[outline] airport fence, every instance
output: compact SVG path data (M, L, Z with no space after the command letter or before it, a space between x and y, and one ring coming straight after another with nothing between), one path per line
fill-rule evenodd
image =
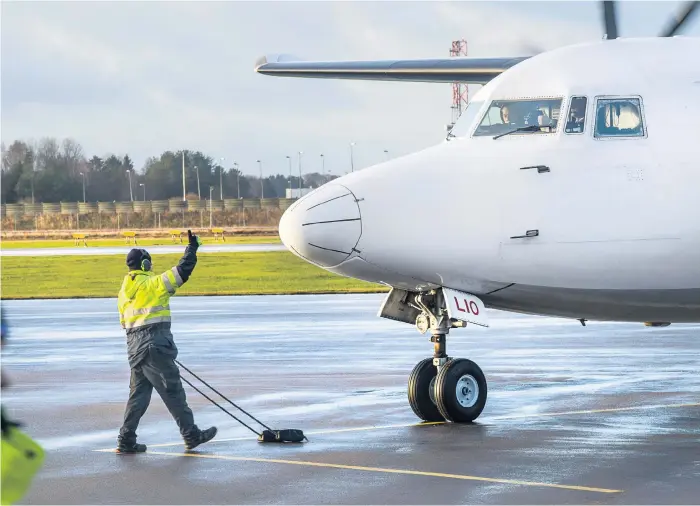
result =
M207 228L276 227L283 213L296 199L278 198L258 199L188 200L175 199L156 201L34 203L2 204L2 231L12 231L69 230L73 231L88 230L156 229L179 227L184 228Z

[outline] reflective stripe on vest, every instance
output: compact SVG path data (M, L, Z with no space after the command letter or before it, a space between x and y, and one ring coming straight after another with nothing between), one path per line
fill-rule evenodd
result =
M124 328L129 329L139 328L140 327L157 323L167 322L171 322L171 316L163 316L153 317L149 318L144 316L144 317L137 318L131 321L125 321Z
M124 318L130 318L137 315L146 315L151 314L157 312L170 310L169 305L165 306L155 306L147 308L131 308L125 309L124 314Z
M175 293L177 288L181 287L184 283L176 267L172 267L169 271L164 272L161 277L168 293L172 295Z

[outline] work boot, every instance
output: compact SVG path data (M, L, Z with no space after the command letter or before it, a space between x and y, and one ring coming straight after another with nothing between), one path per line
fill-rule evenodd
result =
M145 452L147 448L145 444L141 444L137 443L135 439L128 439L120 437L118 439L117 453L138 453Z
M217 433L217 427L211 427L203 431L197 429L192 435L188 435L184 438L185 446L186 450L191 450L200 445L209 441L215 437Z

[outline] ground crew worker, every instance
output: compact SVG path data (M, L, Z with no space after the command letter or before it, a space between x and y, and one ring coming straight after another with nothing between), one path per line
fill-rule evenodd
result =
M149 405L153 388L157 391L176 422L188 450L211 440L217 434L217 427L212 427L203 431L195 424L193 414L187 403L178 368L174 361L178 353L171 331L171 321L169 299L189 278L197 262L196 252L202 241L188 229L189 243L178 265L158 275L152 271L153 266L150 254L145 249L132 249L125 260L130 272L125 277L118 295L118 306L122 328L126 330L129 365L131 369L130 392L125 411L123 424L119 432L117 452L125 453L146 452L146 445L137 443L136 428Z

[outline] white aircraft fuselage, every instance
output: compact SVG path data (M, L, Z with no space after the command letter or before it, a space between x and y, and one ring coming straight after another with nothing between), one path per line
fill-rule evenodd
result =
M476 93L447 140L433 147L340 177L298 200L284 214L280 223L280 238L289 249L311 263L338 274L416 292L445 287L477 295L488 308L581 319L645 322L700 322L700 38L674 37L602 41L561 48L529 58L504 71ZM492 138L524 124L506 121L498 103L525 115L525 127L539 128ZM567 132L571 103L585 106L585 121Z

